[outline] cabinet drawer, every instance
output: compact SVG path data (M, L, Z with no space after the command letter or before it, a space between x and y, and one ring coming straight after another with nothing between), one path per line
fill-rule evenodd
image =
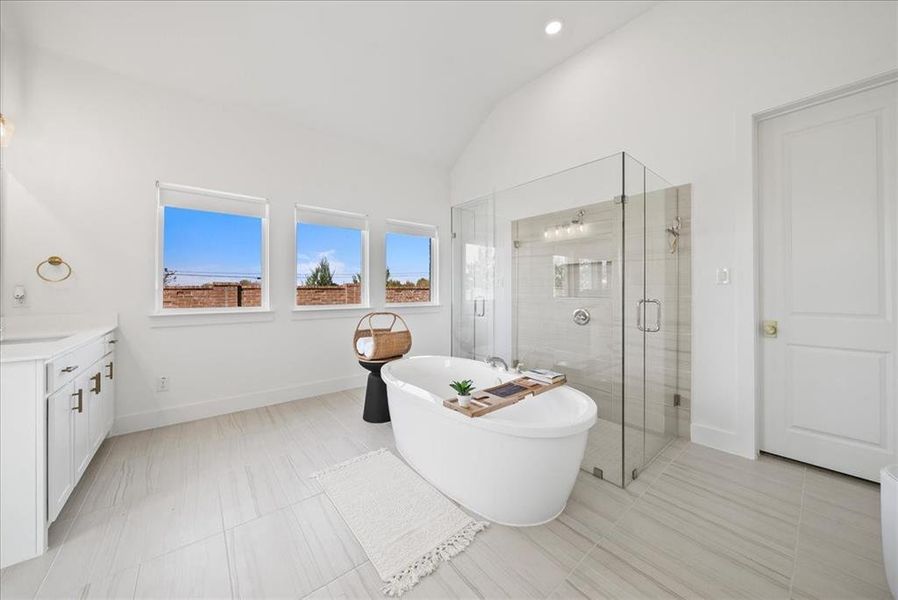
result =
M86 364L80 364L77 349L55 359L47 364L47 391L52 393L66 383L74 379L78 370L87 366Z
M107 354L113 351L117 342L116 332L113 331L105 335L103 339L104 346L103 355Z
M73 350L47 363L47 392L51 393L75 378L80 372L101 358L105 354L106 344L105 339L98 339Z

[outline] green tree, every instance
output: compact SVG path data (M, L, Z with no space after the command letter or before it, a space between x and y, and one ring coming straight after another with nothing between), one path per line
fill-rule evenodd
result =
M397 280L391 279L391 275L389 267L386 267L386 287L400 287L402 283Z
M423 278L419 278L415 285L415 287L422 288L429 288L430 284L428 278L422 277Z
M305 286L334 286L333 274L327 257L322 257L311 273L305 278Z

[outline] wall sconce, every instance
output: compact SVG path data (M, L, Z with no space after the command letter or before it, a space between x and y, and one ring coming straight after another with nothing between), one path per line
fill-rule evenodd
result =
M7 118L0 114L0 147L7 147L15 131L15 125Z

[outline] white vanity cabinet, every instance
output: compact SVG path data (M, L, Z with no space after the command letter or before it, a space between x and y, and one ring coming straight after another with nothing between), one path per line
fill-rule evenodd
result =
M0 345L0 524L0 568L38 556L47 549L47 528L56 519L101 444L110 432L114 417L115 338L114 327L98 327L63 336L44 338L3 339Z
M48 422L47 437L54 440L53 444L48 446L47 462L48 468L48 521L52 522L58 515L74 487L74 481L72 465L72 423L73 397L74 385L70 384L48 397L47 406L48 410L47 417Z
M97 450L110 431L114 416L114 353L110 352L83 368L79 367L73 380L65 384L47 398L48 428L47 450L48 460L48 497L47 520L50 524L56 519L72 491L86 470ZM88 348L81 354L89 360L101 350L107 350L106 344L97 344L96 348Z

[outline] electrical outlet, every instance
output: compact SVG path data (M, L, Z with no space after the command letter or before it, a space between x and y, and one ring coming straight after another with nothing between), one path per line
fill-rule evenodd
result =
M160 376L157 380L157 392L167 392L169 389L169 378L165 376Z

